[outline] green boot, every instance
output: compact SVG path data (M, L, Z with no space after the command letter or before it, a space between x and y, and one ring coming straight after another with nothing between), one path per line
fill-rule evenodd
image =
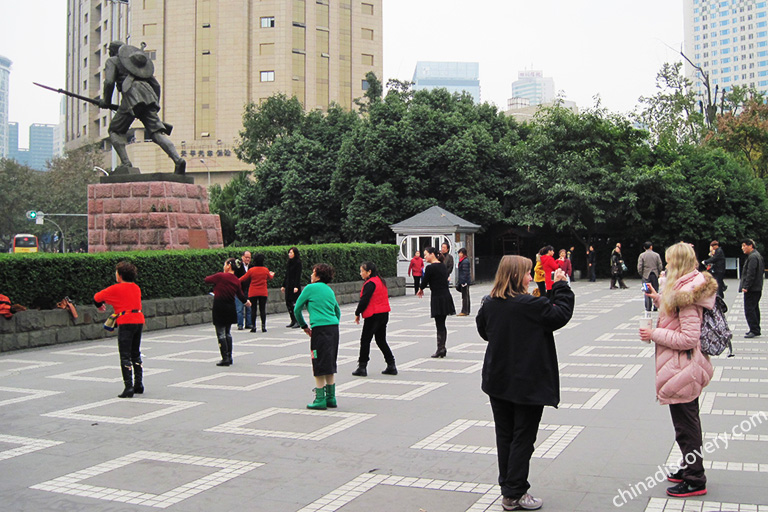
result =
M325 387L321 388L315 388L314 390L316 395L315 399L313 403L307 405L307 409L323 410L327 410L327 403L326 396Z
M336 399L335 390L336 384L326 384L325 388L327 407L330 408L337 408L337 403Z

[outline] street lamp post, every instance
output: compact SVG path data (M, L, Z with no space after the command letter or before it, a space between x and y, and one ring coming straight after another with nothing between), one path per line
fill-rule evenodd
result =
M208 186L210 189L211 184L210 173L210 171L207 164L204 159L200 159L200 162L205 166L207 171Z

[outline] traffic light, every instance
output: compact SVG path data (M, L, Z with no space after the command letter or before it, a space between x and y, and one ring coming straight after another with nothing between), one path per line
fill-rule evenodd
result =
M38 213L38 212L34 210L30 210L26 212L26 217L31 220L36 220Z

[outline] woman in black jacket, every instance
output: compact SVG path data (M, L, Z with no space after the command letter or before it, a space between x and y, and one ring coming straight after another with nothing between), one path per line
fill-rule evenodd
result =
M448 278L449 273L447 268L443 263L445 257L433 247L426 247L424 251L424 259L429 264L425 269L417 294L421 299L424 294L424 290L428 285L431 290L431 298L430 302L431 316L435 321L437 332L437 351L430 357L435 358L444 358L447 353L446 347L447 335L446 321L447 315L455 315L455 308L449 287Z
M558 364L553 332L567 324L573 314L574 296L561 269L556 269L550 298L533 296L528 293L532 264L531 260L518 256L504 256L500 262L490 296L485 296L475 322L480 336L488 342L482 373L482 390L489 395L494 417L499 470L499 482L503 496L502 505L505 510L536 509L541 508L542 500L534 498L527 492L530 487L528 480L530 462L544 405L557 406L560 400Z
M297 247L291 247L288 252L288 263L281 291L284 293L286 306L288 310L291 322L285 327L298 329L299 325L295 317L294 311L295 303L301 292L301 281L302 265Z

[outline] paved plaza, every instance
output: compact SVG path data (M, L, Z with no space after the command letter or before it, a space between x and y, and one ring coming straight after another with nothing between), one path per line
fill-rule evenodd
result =
M115 338L0 354L0 511L80 511L289 512L468 512L501 511L492 416L487 396L479 389L485 342L476 334L474 314L489 285L472 287L472 317L448 317L448 358L429 359L435 348L435 327L429 316L429 300L409 295L393 299L388 334L400 374L380 375L386 364L374 344L368 378L354 378L361 327L353 324L354 305L343 306L336 410L310 411L304 407L313 399L308 337L302 331L284 328L288 315L270 315L267 333L234 332L234 365L225 369L214 365L220 359L212 325L203 325L144 333L143 347L146 393L129 400L115 398L122 389ZM643 307L639 281L629 281L631 290L608 290L608 282L575 282L576 310L570 324L556 334L561 372L562 403L558 409L545 408L531 467L531 494L543 499L546 511L768 511L768 335L747 341L742 299L733 280L726 295L737 357L715 359L716 374L700 399L703 430L710 449L705 454L709 495L695 499L666 499L667 483L655 481L660 467L679 458L668 408L655 403L653 348L638 341L637 330Z

